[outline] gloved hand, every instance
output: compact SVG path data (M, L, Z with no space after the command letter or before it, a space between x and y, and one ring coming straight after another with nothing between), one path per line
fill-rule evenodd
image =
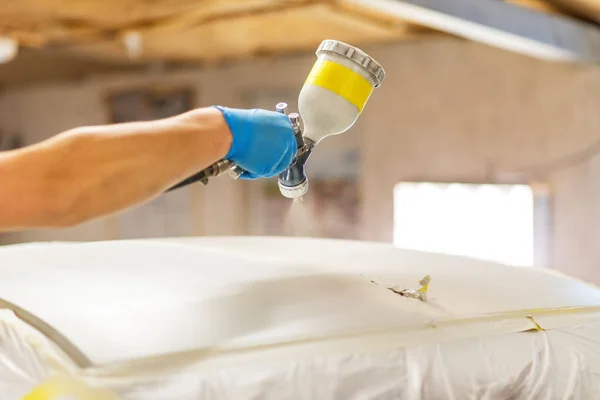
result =
M249 110L229 108L218 106L216 108L222 112L232 134L232 145L225 158L230 160L246 171L240 178L247 179L269 178L277 175L290 166L296 153L297 149L294 132L288 117L283 114L271 111L256 109Z

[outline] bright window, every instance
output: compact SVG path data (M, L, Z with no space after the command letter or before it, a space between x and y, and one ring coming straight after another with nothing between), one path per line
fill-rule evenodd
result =
M415 183L398 183L394 191L394 244L398 247L415 250L464 256L515 265L534 266L534 230L535 198L532 188L527 185L460 184L432 183L427 182Z

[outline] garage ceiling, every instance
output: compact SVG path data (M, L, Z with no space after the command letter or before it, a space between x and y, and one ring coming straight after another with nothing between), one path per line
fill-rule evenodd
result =
M600 0L552 0L551 2L561 7L565 10L568 10L580 16L591 21L600 22Z
M152 61L159 61L212 64L251 56L311 51L325 38L333 38L358 45L403 40L441 33L441 29L392 15L373 6L380 0L359 1L343 0L61 0L19 0L6 2L0 6L0 34L16 39L24 50L16 60L0 66L0 84L75 75L85 72L107 71L136 67ZM509 0L514 4L544 13L569 15L588 21L600 21L600 0ZM440 0L448 3L455 0Z

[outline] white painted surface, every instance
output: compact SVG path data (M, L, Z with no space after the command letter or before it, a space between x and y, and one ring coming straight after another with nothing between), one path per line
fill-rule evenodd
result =
M193 399L304 399L327 398L359 399L504 398L593 398L600 388L596 375L600 372L600 291L581 282L541 269L519 268L448 256L404 251L382 244L321 240L262 238L212 238L78 244L34 244L0 249L0 298L22 307L53 326L81 350L94 364L94 369L77 369L70 358L60 354L49 340L5 310L0 310L0 400L19 398L53 372L63 370L75 377L116 391L124 400ZM425 275L431 276L427 302L400 296L387 288L414 289ZM535 331L537 324L548 331Z

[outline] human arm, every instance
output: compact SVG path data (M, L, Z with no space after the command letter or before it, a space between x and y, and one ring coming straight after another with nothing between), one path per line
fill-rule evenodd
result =
M282 125L284 116L266 111L218 109L212 107L195 110L175 117L154 121L76 128L29 147L0 154L0 231L71 226L141 204L159 195L174 184L203 169L226 156L251 173L250 179L271 176L288 166L293 157L293 130Z

